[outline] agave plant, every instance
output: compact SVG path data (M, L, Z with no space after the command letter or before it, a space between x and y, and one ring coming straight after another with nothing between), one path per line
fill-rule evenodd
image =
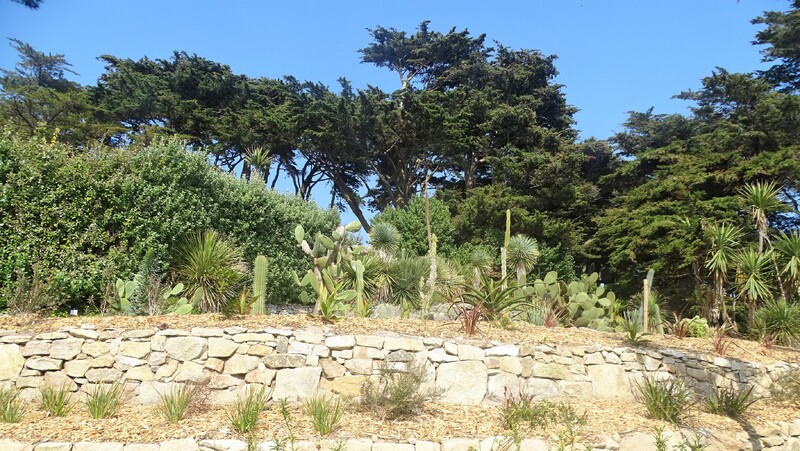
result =
M741 228L723 223L721 224L712 224L705 227L705 237L710 246L709 256L704 265L709 271L714 281L714 312L721 312L723 323L729 322L726 301L727 295L725 286L729 273L734 267L735 250L739 247L742 234Z
M739 294L747 301L750 322L754 321L756 307L759 302L770 298L772 288L771 281L772 271L771 267L772 263L772 252L768 251L764 253L760 253L753 249L748 249L740 252L736 256L737 270L737 277L736 282Z
M795 297L799 295L798 290L800 287L800 232L795 230L787 234L785 233L780 233L775 241L775 249L782 264L781 273L784 277L787 288L786 292L788 296Z
M504 314L519 310L524 306L529 305L529 298L533 293L533 289L526 286L520 286L512 284L508 284L509 274L504 279L496 280L488 276L481 277L481 283L477 287L470 284L462 284L463 293L461 296L464 302L474 306L479 306L485 318L489 320L494 320Z
M535 264L540 254L538 245L536 240L522 234L518 234L510 237L507 249L507 261L515 270L518 283L524 283L527 273Z
M177 245L175 258L172 263L171 270L186 286L185 293L195 293L198 289L202 289L203 295L199 300L197 306L200 311L209 312L219 312L231 299L237 295L246 274L246 268L239 251L235 245L214 230L203 230L184 237Z

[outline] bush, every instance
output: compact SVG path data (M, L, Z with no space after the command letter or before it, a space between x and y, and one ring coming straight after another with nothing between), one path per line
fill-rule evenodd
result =
M123 402L123 386L117 382L112 384L104 384L95 386L87 395L85 403L93 419L101 419L111 417L117 413Z
M788 302L784 300L770 301L756 311L755 323L751 326L756 335L762 338L770 337L775 343L783 345L790 346L797 344L800 339L800 305Z
M315 430L321 435L329 435L336 427L341 418L343 412L343 408L339 400L326 397L314 397L307 399L305 406L307 414L311 417Z
M68 386L62 386L57 388L50 385L45 385L40 388L41 402L43 409L50 415L58 417L63 417L69 414L72 410L74 406L71 402L71 394Z
M677 379L670 379L669 381L659 380L645 376L641 385L637 384L639 400L644 404L649 414L652 418L666 421L675 424L681 424L688 414L688 410L695 403L692 391L681 381Z
M25 407L19 399L19 390L12 388L0 388L0 421L6 423L18 423L24 415L25 411Z
M686 317L680 321L685 325L686 331L686 335L690 337L701 338L708 338L711 333L710 328L705 318L703 318L696 316L690 319Z
M266 387L262 386L258 389L252 386L247 389L247 394L238 398L233 412L228 412L228 418L233 429L242 434L254 431L258 424L259 414L264 409L269 395L266 391Z
M259 253L270 257L267 289L269 302L285 302L299 298L299 289L290 283L292 270L303 274L309 265L297 249L289 225L300 224L311 234L330 230L339 224L338 212L331 210L324 211L296 197L277 193L260 184L238 179L208 164L203 154L188 151L177 141L164 141L144 148L76 150L64 146L19 140L0 134L0 214L4 223L0 230L0 287L15 287L19 268L31 279L34 262L40 265L42 280L49 280L65 307L85 307L88 299L100 301L107 276L103 272L113 267L113 278L130 279L149 249L162 271L168 267L176 240L189 233L212 227L232 240L242 251L244 260L250 262Z
M727 388L720 390L716 390L710 397L706 399L706 407L709 412L720 415L724 415L735 419L741 417L745 410L757 400L750 398L754 388L752 385L748 389L739 391L732 388Z
M424 365L411 365L406 372L389 369L382 369L377 383L369 378L361 387L361 406L366 410L375 412L383 419L395 419L409 416L419 411L425 403L438 397L438 393L434 390L424 390L422 386L427 376Z

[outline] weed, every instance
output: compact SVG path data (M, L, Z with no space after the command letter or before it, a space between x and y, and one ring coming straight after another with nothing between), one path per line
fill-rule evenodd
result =
M258 424L259 415L265 406L268 398L265 385L258 389L249 386L246 396L240 396L237 400L234 411L226 413L233 429L237 432L244 434L254 431Z
M337 424L341 418L343 412L343 408L338 398L336 399L323 396L321 397L314 397L307 399L305 406L307 414L311 417L315 430L321 435L325 435L329 434L336 428Z
M740 391L736 390L732 387L720 390L716 390L706 401L706 407L709 412L719 415L724 415L735 419L741 417L745 410L757 400L750 397L754 387L750 386L748 389Z
M0 422L9 423L17 423L21 420L25 413L25 407L19 399L19 391L13 388L2 388L0 391Z
M279 402L279 410L289 434L286 440L282 439L277 439L275 442L275 451L289 450L294 451L295 449L295 442L296 438L293 430L291 418L291 413L288 406L288 401L282 398ZM287 440L289 446L287 449Z
M684 436L684 441L680 443L677 447L677 451L704 451L707 447L704 443L704 437L701 433L696 431L692 438Z
M654 445L657 451L668 451L667 444L667 439L663 434L664 428L660 426L655 426L653 435L654 439Z
M586 423L585 415L580 417L569 404L556 404L549 402L534 402L533 396L522 393L517 397L510 393L506 386L504 394L505 399L501 409L504 429L518 431L520 425L524 423L533 428L544 429L561 424L573 428L577 425L582 425Z
M48 416L64 417L68 415L72 410L74 406L71 402L71 394L68 384L57 388L50 385L45 385L40 388L41 399L41 403Z
M123 402L123 386L119 383L96 385L93 390L88 393L85 403L92 417L96 419L101 419L111 417L117 413Z
M168 423L173 424L177 424L184 416L189 405L192 401L196 390L194 386L188 383L178 387L173 388L171 392L160 395L160 402L157 407L157 411L164 416Z
M436 398L439 393L433 390L423 390L421 387L427 376L424 365L411 365L406 372L388 369L381 370L378 382L368 379L362 386L361 393L361 404L362 408L376 412L383 419L393 419L408 416L420 410L423 405L428 401Z
M732 339L727 335L727 329L723 327L719 327L714 329L711 337L712 343L714 350L717 354L724 355L732 343Z
M676 379L672 379L668 381L658 380L645 376L643 380L642 384L637 384L639 399L645 406L648 412L651 417L669 422L675 424L681 424L685 418L689 409L695 403L692 391L681 381Z

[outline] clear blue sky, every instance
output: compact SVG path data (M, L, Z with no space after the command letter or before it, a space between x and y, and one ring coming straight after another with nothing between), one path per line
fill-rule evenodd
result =
M366 28L381 25L411 32L422 20L432 20L431 28L443 32L455 26L515 48L535 49L560 56L556 63L568 102L581 110L575 117L582 137L606 138L619 129L629 110L641 111L653 106L658 113L685 113L689 104L669 97L687 89L698 89L701 79L718 66L733 72L761 69L759 48L750 44L759 28L749 22L766 10L787 10L788 0L535 0L524 1L408 0L400 2L376 1L156 0L45 0L39 10L30 10L9 0L0 0L0 36L21 39L43 52L64 54L80 75L75 81L93 85L104 67L95 58L103 53L135 59L144 56L167 59L174 50L182 50L230 65L233 71L255 77L292 75L302 80L320 81L335 88L337 77L346 76L357 88L372 84L390 91L400 86L395 74L360 62L357 50L370 43ZM13 48L0 42L0 68L11 68L17 59Z

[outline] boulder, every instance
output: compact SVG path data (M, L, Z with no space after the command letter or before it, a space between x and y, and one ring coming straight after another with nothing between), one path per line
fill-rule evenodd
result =
M437 368L435 384L436 388L442 391L442 402L449 403L471 405L477 405L482 402L486 393L488 373L485 365L478 361L459 361L461 362L443 363Z
M290 401L302 400L315 395L320 384L321 368L317 367L304 367L300 368L282 369L277 372L275 386L272 395L272 399L287 399Z
M20 346L13 344L9 344L7 345L0 345L0 380L6 380L11 379L19 375L25 363L25 359L22 354Z

